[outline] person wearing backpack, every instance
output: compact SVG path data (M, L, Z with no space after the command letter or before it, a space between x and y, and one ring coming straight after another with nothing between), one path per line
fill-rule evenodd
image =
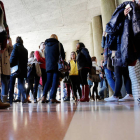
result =
M79 100L82 102L87 102L85 101L89 102L89 87L87 81L87 76L92 66L92 63L91 58L89 54L89 52L87 48L84 47L86 46L82 43L78 43L76 46L77 50L77 59L76 57L78 69L81 83L82 85L82 98Z

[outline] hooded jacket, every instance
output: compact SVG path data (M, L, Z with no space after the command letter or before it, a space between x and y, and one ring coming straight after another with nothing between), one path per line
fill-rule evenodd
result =
M10 67L12 67L18 65L19 72L18 79L19 77L23 78L26 78L27 76L27 70L28 56L28 52L26 48L23 47L25 46L21 45L23 44L17 43L12 47L14 48L11 54L10 61Z
M45 55L46 65L46 69L47 73L49 71L58 71L58 65L59 55L61 54L63 60L65 59L65 55L63 46L58 40L53 38L50 38L46 40L45 43ZM61 50L59 53L59 44L60 43Z

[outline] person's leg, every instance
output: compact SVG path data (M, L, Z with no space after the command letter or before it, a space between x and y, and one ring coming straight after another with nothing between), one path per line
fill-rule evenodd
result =
M126 68L123 68L122 72L123 74L125 87L127 92L127 95L123 98L118 101L134 101L134 99L132 93L132 89L131 80L130 80L128 67L124 67Z
M70 76L71 86L72 84L72 89L74 96L76 99L77 101L77 95L76 91L77 93L76 82L75 76Z
M90 88L89 93L90 99L91 97L91 90L90 92L92 85L89 85L89 90Z
M37 94L38 88L40 77L39 78L36 74L35 76L35 83L33 91L34 96L34 100L35 104L37 101Z
M10 90L9 101L11 105L13 101L14 87L16 78L11 76L10 77Z
M93 93L93 95L95 91L96 95L96 101L98 99L99 101L100 98L98 94L98 82L94 82Z
M125 87L126 88L127 94L131 94L132 96L132 87L131 80L130 80L128 67L124 67L126 68L123 68L123 74Z
M80 99L82 95L80 85L80 81L79 76L75 76L76 84L76 88L78 91L80 97Z
M47 74L45 69L41 69L42 74L42 78L43 88L44 89L45 84L47 80Z
M47 79L43 92L43 96L42 103L45 103L46 101L47 94L51 87L51 92L52 90L51 86L53 77L53 72L47 72Z
M24 82L25 84L24 79L25 78L20 78L22 77L18 78L18 89L21 91L22 95L22 102L24 103L26 99L26 90L24 86Z
M59 76L58 72L54 72L53 75L52 87L51 94L52 103L57 102L55 103L60 103L60 102L56 100L56 96L58 84L59 80Z
M81 75L80 75L82 80L82 84L84 87L82 89L82 95L85 95L79 100L82 102L88 101L89 103L89 87L87 81L87 75L89 71L89 69L85 68L84 67L81 71Z
M70 84L66 84L67 93L67 97L70 98Z
M115 83L115 89L114 96L119 97L120 91L121 91L122 83L122 69L123 71L122 67L117 66L113 68L115 68L115 74L116 78Z
M113 91L115 91L115 82L112 76L112 75L111 71L106 68L104 69L106 78L108 83Z
M5 75L1 74L2 90L2 94L1 97L3 102L6 102L7 101L8 87L8 77Z

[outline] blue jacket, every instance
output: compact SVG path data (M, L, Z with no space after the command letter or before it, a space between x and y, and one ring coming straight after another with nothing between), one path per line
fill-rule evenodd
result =
M137 59L134 47L134 42L133 44L134 38L135 36L133 35L138 35L140 32L140 22L139 24L136 18L137 13L136 6L134 2L127 1L118 6L114 13L113 13L112 17L110 21L106 26L106 32L110 35L114 35L116 38L117 49L116 50L114 61L115 66L119 66L124 67L128 66L129 64L133 62ZM127 4L130 4L132 11L129 13L131 18L129 19L127 15L125 18L124 14L124 10Z
M48 39L45 41L45 55L46 65L46 69L47 73L49 71L58 71L58 62L60 53L59 52L59 43L60 43L61 49L61 55L63 60L65 59L65 55L63 45L56 39L52 38Z
M27 76L27 70L28 56L28 52L26 48L23 47L25 46L21 45L23 44L17 43L13 46L13 50L11 54L10 61L10 67L12 67L18 65L19 73L18 77L26 78Z

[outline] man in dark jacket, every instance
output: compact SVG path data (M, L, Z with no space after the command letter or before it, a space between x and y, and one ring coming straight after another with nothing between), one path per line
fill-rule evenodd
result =
M51 91L51 95L50 99L51 97L51 102L54 103L60 103L60 102L56 100L56 96L59 79L58 66L59 55L61 54L61 56L63 60L65 59L65 55L64 50L62 44L58 41L58 37L54 34L52 34L50 38L45 41L45 46L46 44L45 51L46 68L47 76L47 81L44 88L43 95L42 103L45 103L46 102L46 98L47 94L50 89L51 85L52 86Z
M23 97L22 102L25 103L26 101L26 91L24 85L24 78L28 77L27 76L27 70L28 56L28 52L26 48L24 48L23 43L23 41L21 37L17 37L16 41L16 45L15 43L14 48L11 55L10 60L10 65L11 67L18 66L18 73L16 77L18 78L18 89L21 91L22 95L22 99ZM14 87L15 81L14 83L15 76L11 82L10 80L10 103L12 103L13 99Z

